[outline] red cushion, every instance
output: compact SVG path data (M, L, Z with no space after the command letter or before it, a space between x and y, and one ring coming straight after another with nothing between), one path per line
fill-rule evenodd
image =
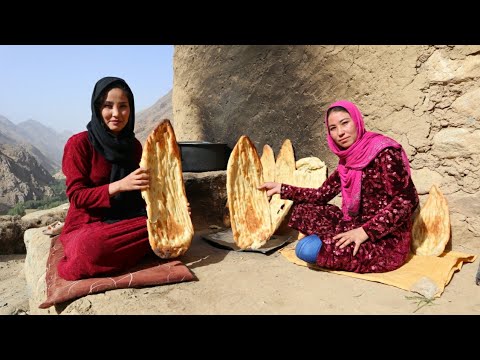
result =
M58 235L52 239L50 251L47 263L46 279L47 291L47 299L38 307L44 309L56 304L75 299L87 295L102 292L113 289L130 288L137 288L189 281L196 279L190 270L179 260L163 260L159 258L151 257L147 257L140 263L131 269L115 276L90 278L74 281L69 281L62 278L58 275L57 268L58 263L64 254L63 248Z

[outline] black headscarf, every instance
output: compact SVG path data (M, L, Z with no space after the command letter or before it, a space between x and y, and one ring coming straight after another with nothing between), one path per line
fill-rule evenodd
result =
M123 79L116 77L104 77L97 82L94 88L91 101L92 119L87 125L88 137L95 149L97 151L104 156L106 160L112 164L110 176L110 183L114 182L123 178L139 167L135 157L135 143L136 143L134 131L135 121L135 113L133 93L128 85ZM120 88L124 90L128 99L130 108L130 113L127 125L122 130L118 135L114 135L105 125L101 112L101 107L105 98L105 94L113 88ZM145 203L142 198L140 191L129 191L120 193L111 198L111 208L107 210L107 214L103 220L110 223L125 219L146 215L145 207Z

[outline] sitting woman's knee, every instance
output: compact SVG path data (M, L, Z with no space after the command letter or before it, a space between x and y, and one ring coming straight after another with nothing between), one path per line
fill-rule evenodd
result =
M296 256L301 259L309 263L316 263L317 257L322 245L321 239L317 235L313 234L308 236L307 236L300 240L297 245L295 249Z

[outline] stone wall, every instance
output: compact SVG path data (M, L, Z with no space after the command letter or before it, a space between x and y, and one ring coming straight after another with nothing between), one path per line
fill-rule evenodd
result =
M269 143L277 154L284 139L291 138L297 159L308 156L317 156L326 162L330 172L336 167L337 159L329 150L325 139L324 110L333 101L345 99L355 102L363 112L367 130L381 132L399 141L405 148L411 161L414 180L423 203L432 184L437 184L447 198L451 212L453 242L469 249L478 248L480 236L480 88L477 84L480 77L480 46L401 46L397 45L363 46L354 45L340 46L301 45L289 46L236 46L183 46L175 46L173 104L176 137L179 141L196 140L225 142L232 148L242 134L248 135L260 151L265 143Z
M68 203L50 209L40 210L32 212L21 217L17 215L13 216L5 215L0 217L0 255L9 254L23 254L27 251L24 242L24 234L27 229L42 227L51 224L56 221L64 221L69 205Z

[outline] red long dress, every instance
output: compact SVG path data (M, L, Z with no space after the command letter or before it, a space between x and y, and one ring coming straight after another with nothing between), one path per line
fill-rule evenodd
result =
M360 273L392 271L404 264L409 253L411 238L412 215L419 202L417 191L403 163L400 150L391 147L383 150L362 171L361 201L359 214L348 221L344 220L342 210L334 205L326 204L341 192L339 172L335 170L319 189L305 189L285 184L281 185L281 198L294 200L292 215L288 225L308 235L317 233L323 243L317 258L317 265L328 269L350 271ZM370 239L361 244L357 254L353 257L354 243L342 249L336 246L332 236L362 226Z
M63 229L59 239L63 244L65 256L59 263L58 268L59 275L66 280L73 280L110 274L126 269L134 265L151 250L149 243L145 216L124 220L109 224L101 221L106 209L110 208L110 196L108 190L110 179L111 164L100 154L94 148L88 139L88 132L84 131L71 137L65 145L62 163L62 170L66 177L66 191L70 204ZM140 162L143 147L137 139L134 157Z

